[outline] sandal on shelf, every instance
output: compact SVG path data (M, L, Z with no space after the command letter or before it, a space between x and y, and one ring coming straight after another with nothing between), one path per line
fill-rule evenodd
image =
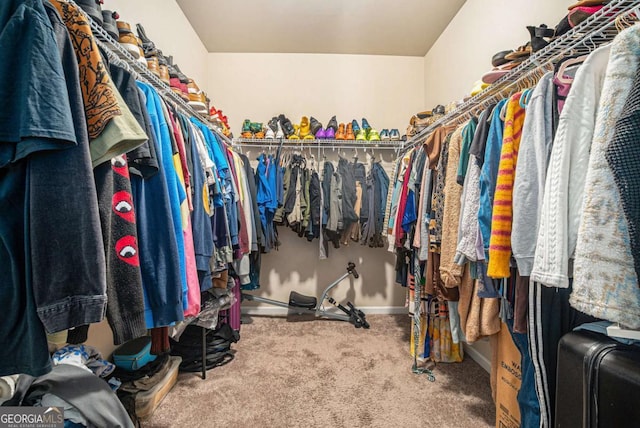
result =
M526 27L529 32L531 36L531 42L532 52L536 52L542 49L547 46L555 35L555 30L548 28L545 24L541 24L539 27L529 26Z
M505 56L505 59L510 60L508 61L516 60L530 56L532 52L532 49L531 42L527 42L526 44L519 47L513 52Z

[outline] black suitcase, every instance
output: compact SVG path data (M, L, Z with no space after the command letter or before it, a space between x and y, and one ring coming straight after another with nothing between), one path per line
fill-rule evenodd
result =
M640 427L640 347L625 345L605 335L589 331L575 331L567 334L560 339L558 351L556 398L555 409L555 427L560 428L603 428Z

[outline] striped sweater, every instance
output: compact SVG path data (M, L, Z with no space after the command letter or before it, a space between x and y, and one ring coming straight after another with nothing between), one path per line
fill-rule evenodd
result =
M492 217L492 226L489 251L488 276L495 278L505 278L510 276L511 236L513 213L512 201L518 152L525 116L525 110L520 104L521 93L517 93L511 97L507 105L502 149L494 198Z

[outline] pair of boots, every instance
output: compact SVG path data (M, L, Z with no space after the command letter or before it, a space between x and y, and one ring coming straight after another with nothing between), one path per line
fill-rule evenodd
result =
M322 124L318 121L315 118L311 117L311 131L314 135L316 139L335 139L339 128L337 123L336 116L333 116L328 123L326 128L323 128Z
M335 137L336 140L355 140L355 134L353 130L353 126L351 121L345 125L344 123L340 123L337 131Z
M264 130L262 123L255 122L251 122L249 119L245 119L242 127L241 138L247 139L251 139L253 138L258 139L262 139L266 138Z

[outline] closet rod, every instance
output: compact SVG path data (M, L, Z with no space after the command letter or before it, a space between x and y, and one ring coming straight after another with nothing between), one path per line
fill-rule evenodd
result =
M172 91L169 86L161 80L144 65L138 61L125 49L115 40L78 5L74 0L66 0L75 5L89 23L95 38L96 42L107 54L111 59L115 59L121 65L125 65L128 71L133 73L136 78L145 82L153 86L161 97L172 105L180 110L188 116L196 117L229 146L232 146L232 141L217 128L212 125L205 116L197 112L190 106L179 96Z
M297 149L304 150L311 149L334 150L350 149L367 151L368 150L401 150L403 146L379 145L381 146L365 145L342 145L320 144L286 144L281 146L284 149ZM259 148L272 147L276 150L281 145L274 139L272 145L266 142L264 143L255 144L251 143L237 144L233 146L235 149L250 148Z
M552 70L555 63L564 57L568 56L588 54L601 45L611 42L618 33L619 18L623 17L635 21L639 19L638 0L612 0L599 11L571 30L557 39L541 50L533 54L521 64L483 91L463 103L452 111L440 118L408 140L403 150L403 153L423 143L426 138L437 128L443 125L457 122L461 123L475 113L484 109L492 103L512 94L525 85L533 86L545 72Z

